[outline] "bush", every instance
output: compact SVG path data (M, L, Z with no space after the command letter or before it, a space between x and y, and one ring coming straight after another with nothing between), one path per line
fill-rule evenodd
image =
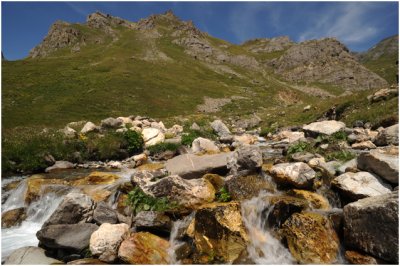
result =
M127 147L129 154L132 154L140 152L143 150L144 141L141 134L137 132L132 130L129 130L123 133L123 135L127 143Z
M139 187L135 187L132 191L129 192L126 204L132 207L134 215L135 215L141 211L164 211L174 209L177 207L177 204L173 202L169 202L169 201L166 197L156 198L150 196L144 193Z
M349 151L340 150L342 151L337 151L331 152L326 154L326 159L329 161L334 160L338 160L344 162L348 161L354 158L355 158L355 154Z
M225 187L222 187L216 194L217 201L222 202L229 202L231 200L231 196Z
M298 152L309 151L311 152L313 149L312 145L310 143L306 142L305 142L300 141L290 146L289 147L287 151L287 155L289 156L293 154Z
M173 151L173 152L177 151L177 150L180 146L180 144L171 143L167 143L163 142L165 143L160 143L149 147L147 148L150 152L151 154L155 154L163 152L168 150L169 151Z

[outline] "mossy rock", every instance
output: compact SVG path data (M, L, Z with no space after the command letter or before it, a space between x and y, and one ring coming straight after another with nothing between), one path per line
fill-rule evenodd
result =
M319 194L304 190L294 189L288 192L288 194L292 196L304 199L308 201L309 202L311 207L315 209L321 209L326 210L330 209L330 205L328 200L326 198Z
M258 195L262 191L274 192L274 185L267 180L260 176L256 175L250 175L248 176L243 176L233 177L226 181L226 186L233 200L241 200L250 199Z

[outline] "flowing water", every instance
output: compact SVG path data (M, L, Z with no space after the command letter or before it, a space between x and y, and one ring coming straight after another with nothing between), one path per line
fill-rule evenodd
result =
M184 242L179 240L180 235L182 234L182 230L186 229L187 228L194 217L194 211L193 213L187 216L181 220L175 221L172 228L170 236L170 241L169 239L170 246L168 249L168 253L170 260L170 264L180 264L180 261L177 259L176 254L176 250L184 244Z

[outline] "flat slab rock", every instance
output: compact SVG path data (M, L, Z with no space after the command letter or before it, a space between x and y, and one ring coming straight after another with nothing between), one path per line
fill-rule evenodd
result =
M5 265L45 265L58 264L62 264L62 262L58 260L51 258L47 257L45 254L45 250L41 248L32 246L27 246L29 247L23 247L18 249L11 253L9 257L5 260Z
M225 174L228 172L227 165L228 157L233 153L229 152L230 153L224 153L209 155L198 156L193 154L186 154L177 156L171 159L166 162L166 167L167 171L173 175L178 175L185 179L189 179L198 178L202 176L207 173Z
M347 126L342 122L333 120L329 120L327 121L315 122L307 125L303 127L303 130L319 134L331 135L345 128Z

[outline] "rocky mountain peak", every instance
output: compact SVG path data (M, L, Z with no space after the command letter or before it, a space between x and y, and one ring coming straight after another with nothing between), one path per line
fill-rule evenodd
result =
M384 39L364 53L359 54L359 56L362 61L365 60L370 59L375 60L385 55L394 55L398 53L399 45L399 35L395 35Z
M93 13L89 15L88 15L86 23L89 27L95 28L102 29L109 27L114 27L120 25L124 26L128 26L132 24L132 23L128 21L121 18L112 16L109 14L105 14L101 12L97 11Z
M290 40L289 36L277 36L279 37L269 38L260 38L249 40L243 43L242 46L243 46L250 51L255 53L266 52L266 53L285 50L295 43L291 40Z

